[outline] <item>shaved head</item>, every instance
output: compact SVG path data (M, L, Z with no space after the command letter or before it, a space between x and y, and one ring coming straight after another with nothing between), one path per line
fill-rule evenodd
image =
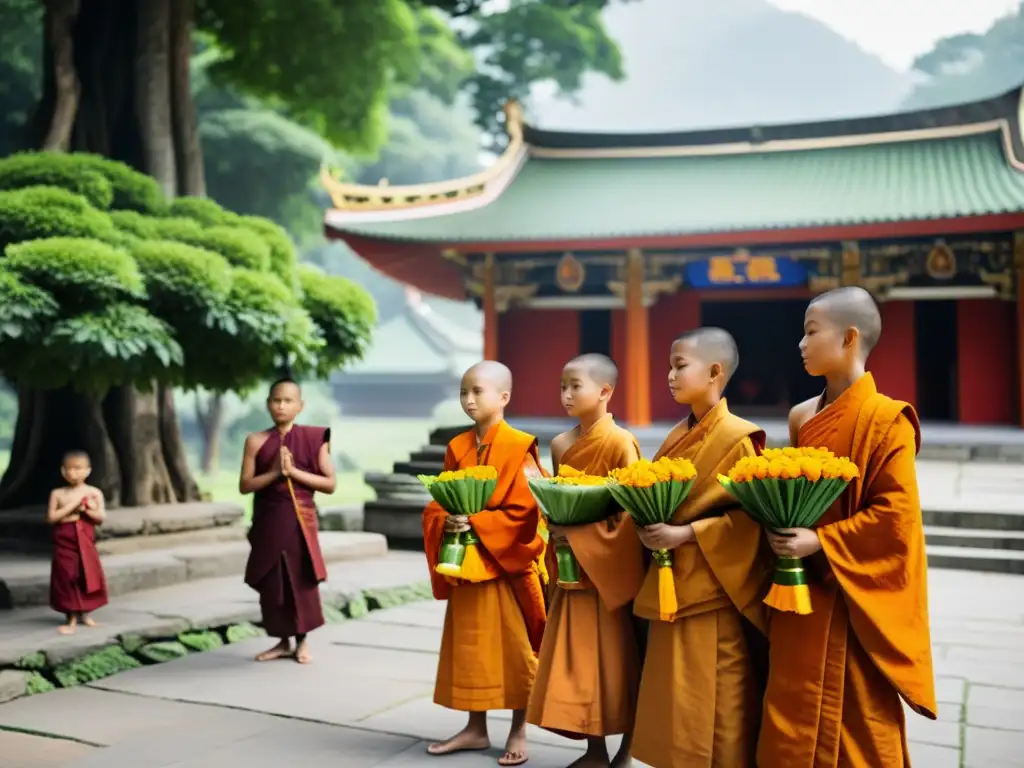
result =
M510 369L502 363L496 361L484 360L470 367L464 375L464 379L469 377L490 382L501 392L511 392L512 386L512 375Z
M715 327L702 327L683 333L677 338L675 342L685 342L691 345L693 354L709 366L717 362L721 365L726 381L730 379L738 367L739 359L738 349L735 340L726 330Z
M810 302L809 307L817 307L824 312L830 322L844 331L849 328L856 328L860 335L862 355L866 358L880 338L882 327L881 319L877 304L871 294L859 287L842 287L824 293L816 297Z
M613 388L617 385L619 373L618 367L611 358L602 354L590 353L575 357L566 364L565 369L577 369L585 372L588 377L598 385L608 385Z

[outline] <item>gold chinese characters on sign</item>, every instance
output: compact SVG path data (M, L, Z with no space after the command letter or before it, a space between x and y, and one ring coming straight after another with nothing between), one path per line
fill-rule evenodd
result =
M750 254L746 249L740 249L735 254L727 256L713 256L708 259L708 281L713 284L778 283L781 279L775 257L762 255L755 256Z

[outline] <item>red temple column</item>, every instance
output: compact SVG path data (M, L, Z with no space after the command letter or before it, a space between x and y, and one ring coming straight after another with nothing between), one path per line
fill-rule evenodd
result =
M650 369L648 309L644 306L644 280L645 274L643 253L636 248L628 252L626 266L627 277L625 294L626 324L625 370L628 383L626 394L626 421L633 427L648 426L651 418L650 395Z
M484 260L483 291L482 302L483 316L483 357L487 360L499 360L499 338L498 313L496 299L496 270L495 257L493 253L487 253Z
M1014 261L1016 284L1016 324L1017 366L1017 415L1019 424L1024 427L1024 231L1017 231L1014 236Z

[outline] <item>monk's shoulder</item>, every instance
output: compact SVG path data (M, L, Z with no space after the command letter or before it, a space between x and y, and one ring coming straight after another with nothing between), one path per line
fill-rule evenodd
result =
M723 431L723 439L735 443L741 442L744 438L748 438L760 448L764 447L764 430L754 423L735 415L730 412L724 416L719 426Z
M899 422L904 422L913 434L916 451L920 449L921 441L921 431L919 418L913 406L905 401L897 400L881 393L876 393L867 400L867 407L862 409L862 413L869 421L870 433L874 442L881 444Z
M552 438L550 445L550 450L553 461L557 464L561 463L561 457L573 444L578 439L577 428L561 433Z
M272 433L271 429L250 433L246 436L245 447L247 451L258 452L270 437Z
M476 445L476 436L473 429L469 429L456 435L448 441L448 447L449 449L458 455L466 449Z
M500 434L500 439L510 448L517 452L521 451L524 453L529 452L533 446L537 443L537 437L533 435L512 427L506 423L504 428Z
M790 410L788 420L789 426L791 433L796 434L803 426L816 412L819 399L819 397L813 397L794 406Z

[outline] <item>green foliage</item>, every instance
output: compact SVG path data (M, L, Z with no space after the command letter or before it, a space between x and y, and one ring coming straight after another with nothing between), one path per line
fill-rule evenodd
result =
M14 665L16 669L32 671L38 671L47 668L47 662L45 654L41 651L28 654L17 660Z
M210 227L235 224L236 215L226 210L214 200L207 198L183 196L172 201L169 207L169 214L173 216L190 219L206 227Z
M220 254L233 266L264 272L270 268L270 247L258 234L248 228L233 226L214 226L203 230L195 236L179 237L182 241Z
M93 206L100 209L109 209L114 198L113 185L104 175L95 170L86 169L73 162L68 162L67 155L55 153L21 153L5 158L0 169L0 190L14 190L26 187L41 186L57 187L82 196Z
M211 327L217 314L222 312L230 290L232 277L228 262L217 253L172 241L141 241L134 246L132 253L143 277L149 297L149 305L154 313L175 325L193 323L206 327Z
M297 272L297 258L294 244L285 229L268 219L257 216L247 215L240 217L238 222L240 226L250 228L260 236L269 249L270 271L282 280L286 285L294 286L298 277Z
M159 641L144 645L137 651L137 655L151 663L162 663L185 657L189 654L189 649L182 643L175 641Z
M331 371L355 359L361 358L367 349L376 321L376 309L372 299L366 291L346 278L326 275L310 265L302 265L299 272L303 295L303 305L321 331L325 344L318 360L318 375L322 378L327 378Z
M225 638L228 643L234 643L265 636L266 632L261 628L248 622L232 625L227 628L225 632Z
M127 670L141 667L141 663L129 655L118 645L112 645L55 668L54 675L61 687L66 688L95 681Z
M366 599L361 593L351 598L345 607L346 612L349 618L356 619L361 618L369 612L369 607Z
M190 650L201 652L214 650L223 646L224 642L221 637L217 632L208 630L209 631L195 631L182 633L178 635L178 641Z
M33 285L25 284L13 273L0 269L0 350L5 341L37 338L46 323L58 315L59 305L52 295Z
M80 172L95 172L105 177L112 186L113 200L110 207L117 210L130 210L153 215L161 215L166 211L167 205L160 187L154 178L135 170L124 164L98 155L83 153L57 155Z
M13 243L51 237L79 237L110 241L115 237L116 231L107 214L92 207L75 210L73 200L82 200L73 193L52 188L50 203L39 204L40 193L39 188L34 186L21 190L0 193L0 251ZM52 202L61 198L65 204L57 205ZM0 174L5 163L0 161Z
M136 264L129 253L101 242L83 238L60 238L56 237L11 245L6 250L6 258L2 263L3 269L27 283L48 291L62 306L87 307L101 306L123 300L138 300L144 297L144 284Z

